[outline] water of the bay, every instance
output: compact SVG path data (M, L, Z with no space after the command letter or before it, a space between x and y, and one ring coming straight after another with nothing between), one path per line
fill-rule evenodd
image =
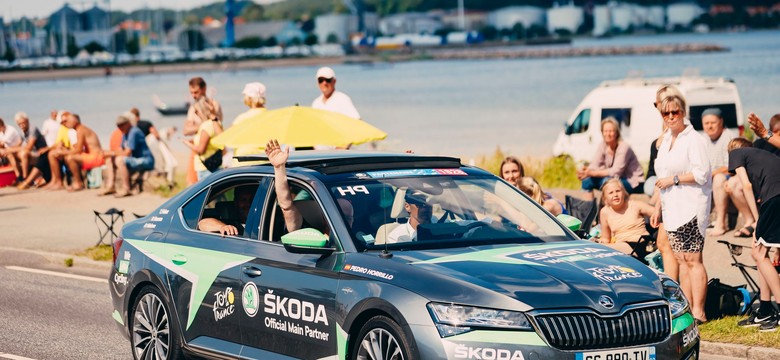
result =
M727 47L730 51L716 53L497 60L419 61L376 66L356 65L334 65L338 80L337 88L351 96L363 119L387 132L389 137L379 147L390 150L412 149L416 152L461 156L467 159L491 153L498 147L514 155L541 157L549 155L556 135L582 98L602 81L620 79L631 73L641 72L645 77L676 76L693 67L703 76L721 76L733 79L739 88L745 112L755 112L765 119L780 111L780 30L753 32L700 34L673 34L619 37L610 39L576 39L571 46L580 47L685 43L707 43ZM260 81L267 86L268 108L273 109L298 104L308 106L319 93L314 76L316 66L192 73L182 73L9 83L0 84L0 117L12 122L14 112L22 110L30 114L35 124L40 124L51 109L67 109L80 114L84 123L97 131L106 146L117 115L135 106L159 128L182 125L183 117L162 117L155 111L151 100L154 93L171 104L184 102L188 96L187 80L193 76L203 76L223 106L227 126L246 108L241 101L241 91L245 82ZM177 139L173 148L185 149Z

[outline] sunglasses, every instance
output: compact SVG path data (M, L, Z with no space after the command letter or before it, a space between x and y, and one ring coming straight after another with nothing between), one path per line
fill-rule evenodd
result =
M660 112L663 118L665 118L669 116L669 115L676 116L677 116L683 113L682 112L681 110L675 110L671 111L662 111Z
M333 80L333 78L327 78L321 77L319 78L318 79L318 83L327 82L327 83L331 83Z

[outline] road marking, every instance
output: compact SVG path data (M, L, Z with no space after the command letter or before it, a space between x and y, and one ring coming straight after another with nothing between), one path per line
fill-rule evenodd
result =
M21 271L34 273L48 275L56 276L80 280L90 281L104 283L108 283L107 279L71 274L64 273L37 269L29 268L14 266L6 266L6 269L11 270ZM3 356L8 355L0 353ZM23 360L27 358L25 358L18 358Z
M0 358L4 358L14 360L36 360L34 359L25 357L11 354L1 353L0 354Z

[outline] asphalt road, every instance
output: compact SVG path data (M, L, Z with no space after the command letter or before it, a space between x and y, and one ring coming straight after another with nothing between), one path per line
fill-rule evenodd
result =
M0 360L91 359L132 359L129 342L121 335L111 316L112 310L106 279L108 274L105 269L85 267L67 268L42 256L31 253L0 249ZM700 358L706 360L726 360L734 358L703 353ZM53 273L30 272L41 271Z
M19 359L14 356L34 359L132 359L129 342L121 335L111 316L112 310L107 283L22 271L17 268L47 268L61 274L68 270L58 269L38 256L29 254L0 251L0 319L0 358ZM103 271L87 269L76 272L98 279L106 279L108 274Z

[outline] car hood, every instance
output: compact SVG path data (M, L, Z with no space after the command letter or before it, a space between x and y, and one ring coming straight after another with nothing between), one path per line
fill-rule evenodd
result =
M585 241L567 241L567 242L525 245L511 245L435 250L396 252L393 261L365 265L361 268L375 269L380 268L385 279L424 296L433 301L450 302L495 307L499 305L518 310L578 308L587 307L603 313L616 313L626 304L663 299L660 280L656 273L635 259L605 246ZM614 307L609 309L599 304L599 299L604 295L614 300Z

